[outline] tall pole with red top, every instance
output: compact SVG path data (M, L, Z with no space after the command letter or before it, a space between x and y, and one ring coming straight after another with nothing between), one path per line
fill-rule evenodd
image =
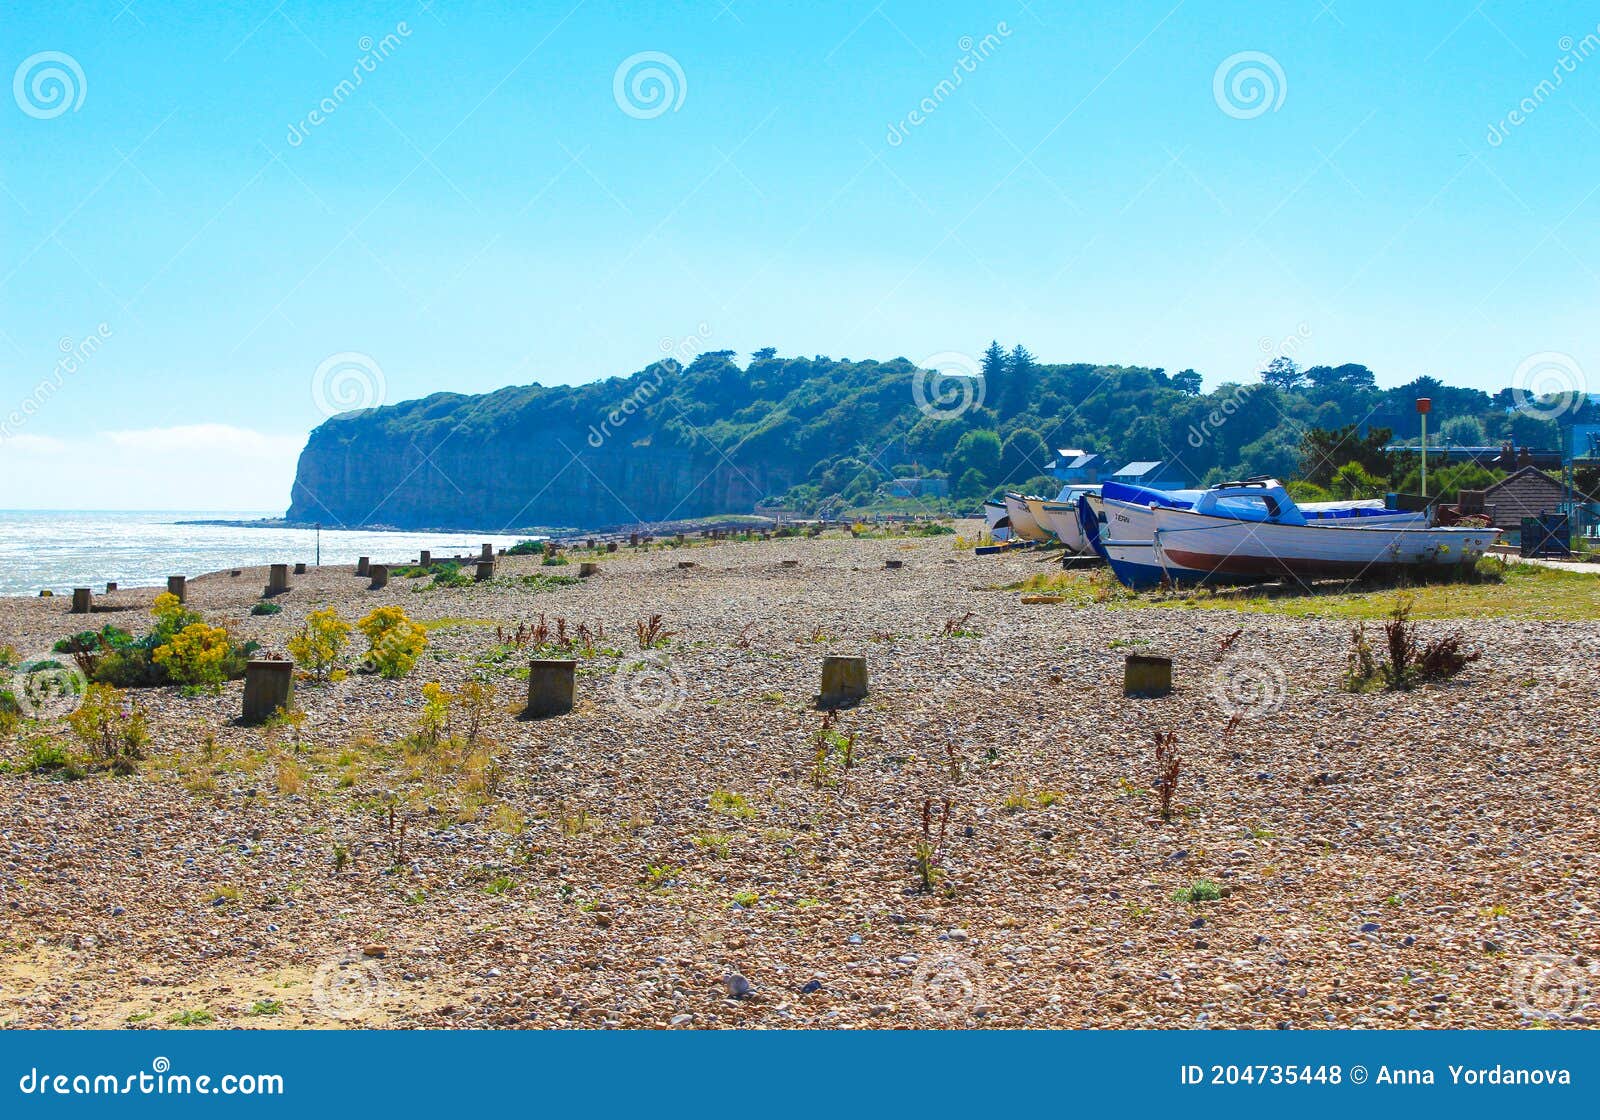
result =
M1416 398L1416 410L1420 417L1421 425L1421 493L1422 497L1427 497L1427 417L1431 409L1431 399L1426 397Z

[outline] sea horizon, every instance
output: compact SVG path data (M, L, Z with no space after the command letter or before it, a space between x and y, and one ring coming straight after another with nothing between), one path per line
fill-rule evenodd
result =
M125 588L163 586L169 574L195 576L215 571L287 562L318 563L327 566L354 564L361 555L392 563L414 558L422 548L443 554L476 553L484 542L499 548L548 534L445 530L306 528L240 524L248 521L279 518L281 514L256 510L179 509L142 510L0 509L0 596L30 596L47 589L61 596L80 586L100 592L109 580Z

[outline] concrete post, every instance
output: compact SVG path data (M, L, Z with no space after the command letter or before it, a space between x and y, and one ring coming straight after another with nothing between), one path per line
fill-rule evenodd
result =
M528 702L523 718L535 719L564 714L572 710L575 698L575 675L576 659L537 659L531 661L528 683Z
M819 704L824 707L836 707L846 705L864 698L868 691L868 679L866 659L860 656L825 656L822 665Z
M293 694L293 662L285 660L250 660L246 667L243 702L243 720L247 723L258 723L269 718L277 711L291 705Z
M269 566L269 579L266 590L266 595L271 596L286 592L289 588L289 566L284 563L276 563Z
M1130 654L1125 656L1124 691L1126 697L1152 698L1168 695L1172 690L1172 660L1167 657L1138 654Z

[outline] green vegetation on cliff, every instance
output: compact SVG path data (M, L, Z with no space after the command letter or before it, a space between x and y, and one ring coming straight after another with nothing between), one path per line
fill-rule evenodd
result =
M732 351L704 352L685 368L670 358L631 375L578 386L519 386L475 396L449 393L336 417L314 430L302 454L288 517L293 520L409 527L598 526L749 510L758 503L803 509L860 507L891 502L884 485L894 478L943 479L951 496L929 504L965 510L1000 487L1051 488L1043 476L1056 447L1101 451L1113 460L1168 460L1196 483L1251 474L1302 475L1323 488L1370 484L1358 476L1332 477L1345 463L1370 461L1378 440L1416 435L1415 396L1432 396L1435 419L1478 441L1554 446L1555 424L1515 410L1511 389L1495 395L1450 387L1428 377L1385 391L1361 365L1301 369L1278 358L1262 372L1204 394L1196 371L1039 362L1020 345L1007 352L996 344L982 357L982 382L928 373L903 358L885 362L779 357L768 348L741 366ZM1404 463L1367 462L1368 475L1404 474ZM1314 443L1331 433L1353 423L1330 447Z

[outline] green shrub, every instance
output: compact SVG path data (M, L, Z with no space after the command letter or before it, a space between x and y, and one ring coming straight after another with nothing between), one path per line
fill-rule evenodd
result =
M433 588L444 587L449 588L470 586L473 582L472 578L466 575L455 562L445 562L435 568L432 583Z
M1207 879L1200 879L1195 881L1188 886L1180 889L1174 894L1175 901L1189 903L1209 902L1220 900L1223 896L1222 889L1214 881Z
M282 608L281 604L267 601L262 601L253 605L250 614L257 616L266 616L275 615L281 612Z
M4 689L0 689L0 738L9 737L21 723L22 719L21 709L12 692Z
M120 690L104 684L90 684L82 704L68 717L73 733L86 748L94 762L118 774L132 773L136 762L144 757L143 750L149 738L145 715L137 705L126 704Z
M546 541L522 540L506 550L506 555L513 556L536 554L542 554L546 547Z
M559 555L552 556L547 556L541 561L542 566L560 566L568 564L568 559L563 555Z
M78 760L60 745L50 740L41 738L32 744L27 754L15 763L9 764L0 763L0 772L48 775L67 781L78 780L86 775Z

